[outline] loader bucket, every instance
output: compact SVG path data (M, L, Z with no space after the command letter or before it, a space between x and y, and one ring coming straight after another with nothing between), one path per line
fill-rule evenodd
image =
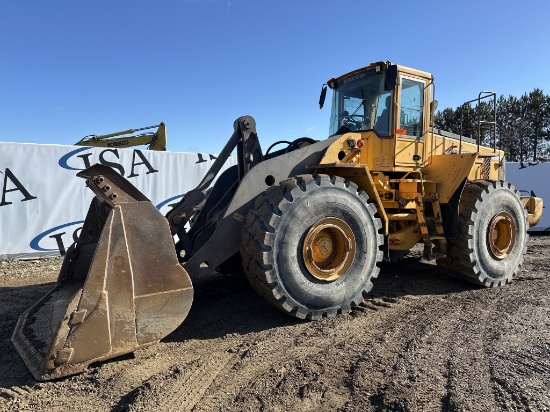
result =
M190 278L178 261L167 220L142 193L116 172L106 166L95 165L77 174L87 179L87 185L97 194L91 204L78 241L68 249L55 287L37 303L21 315L11 339L35 378L39 380L50 380L84 371L90 363L115 357L155 343L176 329L189 313L193 297L193 290Z

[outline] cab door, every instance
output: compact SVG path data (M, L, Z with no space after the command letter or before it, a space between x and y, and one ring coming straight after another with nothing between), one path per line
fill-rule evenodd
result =
M424 107L426 100L426 81L422 79L411 76L401 75L398 99L399 103L399 109L397 115L396 142L395 153L395 164L396 168L402 166L410 170L411 166L416 166L420 167L424 161L424 142L425 130Z

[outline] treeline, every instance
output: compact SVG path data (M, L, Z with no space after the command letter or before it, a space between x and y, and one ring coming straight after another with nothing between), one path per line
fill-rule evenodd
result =
M458 134L476 139L481 135L481 144L492 146L494 141L498 149L505 150L507 161L550 161L550 96L544 94L542 90L536 88L520 97L510 96L506 98L501 95L494 104L492 99L482 99L479 107L477 101L460 106L455 109L447 108L436 113L434 119L435 127ZM491 130L491 122L495 121L494 109L496 105L496 127Z

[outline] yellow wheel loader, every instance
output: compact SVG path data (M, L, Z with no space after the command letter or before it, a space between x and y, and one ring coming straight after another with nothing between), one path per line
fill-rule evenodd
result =
M262 152L253 117L246 116L236 119L232 136L198 187L190 192L164 217L140 191L109 167L96 165L79 173L96 196L92 202L78 241L68 250L55 288L20 317L12 340L36 379L47 380L84 371L90 363L112 358L158 342L181 324L189 311L193 297L192 278L229 270L240 260L252 287L277 309L300 319L315 319L347 312L363 301L378 273L381 260L397 260L416 244L424 244L424 258L435 259L443 272L490 288L506 284L520 268L526 249L528 220L534 222L540 217L542 199L522 199L504 175L504 153L493 145L483 146L480 141L485 127L494 130L495 120L480 121L477 139L435 130L431 124L435 108L433 76L425 72L382 61L329 80L321 92L320 107L324 102L328 85L333 91L330 138L318 142L304 137L287 143L279 150ZM220 173L221 168L236 146L239 163ZM494 93L480 93L478 100L494 97Z

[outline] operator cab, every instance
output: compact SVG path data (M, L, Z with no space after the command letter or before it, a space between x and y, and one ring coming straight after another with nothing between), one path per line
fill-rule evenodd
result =
M329 135L335 135L350 132L358 132L373 131L381 138L390 138L397 134L405 137L421 139L426 131L423 112L424 108L426 81L418 77L414 78L398 73L398 66L385 62L379 62L328 81L327 86L334 90L332 101ZM326 92L326 88L323 88L319 105L323 105ZM400 90L398 95L397 84L400 77Z

